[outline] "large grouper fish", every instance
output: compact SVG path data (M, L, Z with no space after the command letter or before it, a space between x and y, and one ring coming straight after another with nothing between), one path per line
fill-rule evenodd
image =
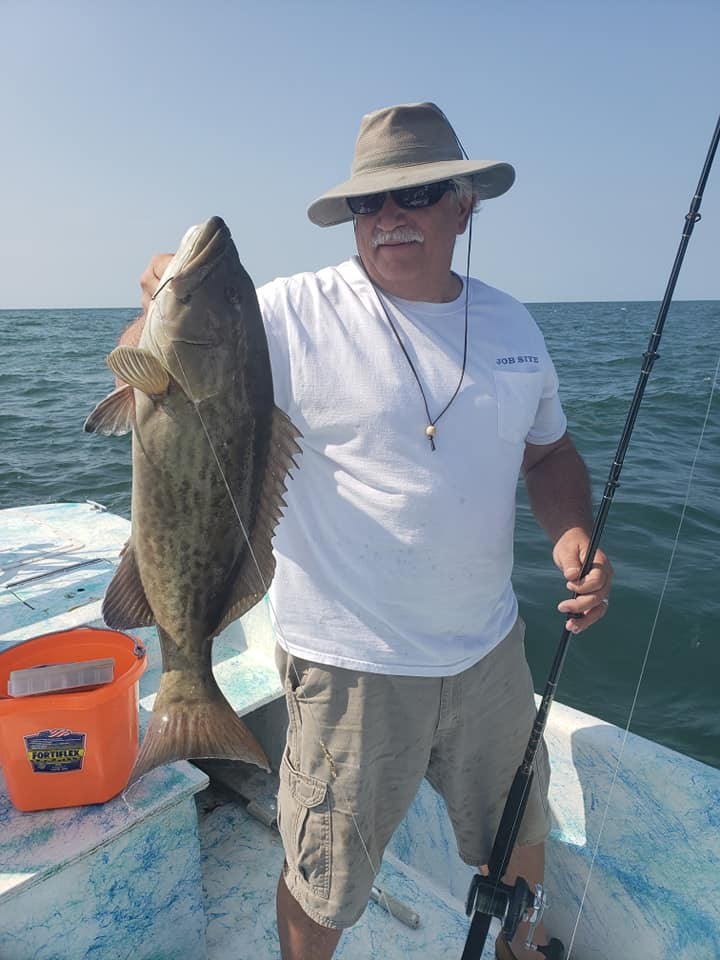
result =
M217 634L256 604L265 594L276 567L270 542L284 506L285 479L298 451L296 428L275 405L267 342L253 283L240 262L231 234L223 220L217 217L187 231L149 306L138 347L120 345L106 360L122 384L96 407L84 425L87 431L108 434L133 433L131 534L104 599L102 613L107 626L121 630L157 624L164 668L153 710L129 783L133 783L154 767L174 760L212 757L244 760L270 769L263 749L223 695L212 674L212 643Z

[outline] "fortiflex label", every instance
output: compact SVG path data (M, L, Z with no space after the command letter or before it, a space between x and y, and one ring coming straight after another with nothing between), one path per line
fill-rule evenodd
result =
M52 728L24 737L27 757L34 773L62 773L82 769L85 752L86 733L72 732L66 728Z

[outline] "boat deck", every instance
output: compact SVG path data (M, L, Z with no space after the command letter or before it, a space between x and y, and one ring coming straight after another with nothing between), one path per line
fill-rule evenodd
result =
M283 857L282 845L278 834L247 814L244 803L223 792L211 788L198 796L203 881L207 921L206 935L208 960L224 960L231 957L246 957L255 960L278 960L279 951L275 922L275 893ZM415 930L394 918L372 900L358 924L343 935L336 956L341 960L419 958L460 957L467 932L467 923L461 903L440 888L433 886L427 877L411 869L394 855L387 854L377 881L378 887L417 914L420 923ZM482 960L491 960L495 953L488 943Z
M247 811L259 807L265 820L272 820L272 795L238 764L241 796L227 791L228 777L216 768L211 786L203 769L183 761L154 770L124 795L100 805L25 813L13 809L0 775L0 960L263 960L279 957L273 900L283 857L278 834ZM553 772L550 797L553 827L547 850L548 930L572 946L574 960L665 960L711 960L720 956L720 772L556 702L546 732ZM56 504L2 511L0 527L0 651L27 638L83 624L100 625L100 604L130 524L92 504ZM460 957L467 930L463 904L472 871L459 860L443 804L425 783L389 845L377 885L419 917L418 928L408 927L372 901L360 922L343 937L337 956L346 960ZM284 737L285 712L272 654L274 639L265 604L260 604L214 644L214 670L229 700L261 739L276 769ZM150 663L140 683L141 727L152 705L161 667L155 630L141 630ZM483 957L494 956L490 941Z

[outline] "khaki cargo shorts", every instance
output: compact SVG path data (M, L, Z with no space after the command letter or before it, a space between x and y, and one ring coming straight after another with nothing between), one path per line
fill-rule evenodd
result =
M475 666L452 678L390 676L359 672L303 661L277 648L276 661L285 685L289 716L287 743L280 770L278 818L286 856L284 879L291 894L313 920L326 927L343 928L353 925L363 913L387 843L408 810L424 776L445 800L462 860L475 867L487 863L509 786L523 757L535 713L532 679L524 654L524 622L519 618L508 636ZM547 796L550 769L544 742L536 757L535 777L518 840L521 845L542 843L549 835L550 823Z

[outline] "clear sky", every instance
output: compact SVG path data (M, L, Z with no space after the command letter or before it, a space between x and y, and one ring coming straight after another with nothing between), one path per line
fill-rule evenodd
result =
M223 2L219 0L0 0L0 308L134 306L139 302L138 277L152 252L173 249L187 227L217 213L228 222L243 261L256 282L337 262L355 250L350 226L320 229L305 218L308 202L347 177L361 114L392 103L433 100L447 113L472 159L509 160L518 170L512 191L485 204L475 221L472 273L526 301L661 299L720 106L720 0L408 0ZM714 169L677 289L677 299L720 299L720 156ZM456 264L465 258L461 240Z

